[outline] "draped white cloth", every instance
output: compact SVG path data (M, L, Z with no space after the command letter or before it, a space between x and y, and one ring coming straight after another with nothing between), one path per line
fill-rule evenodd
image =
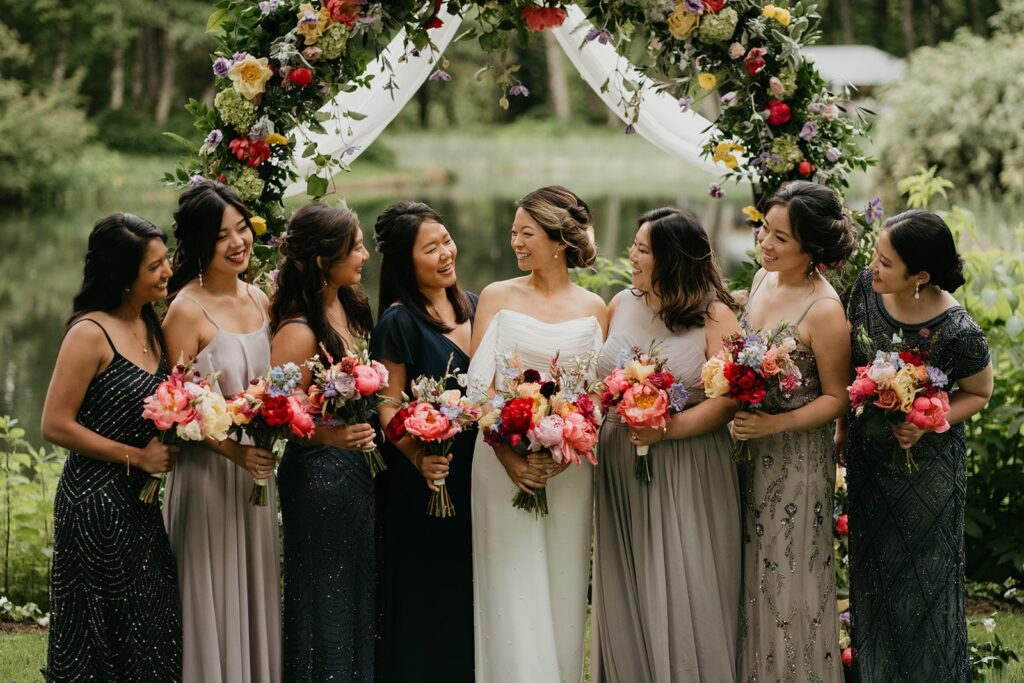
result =
M370 86L339 94L320 110L331 117L323 125L328 134L314 133L304 126L295 131L299 141L293 163L300 177L284 194L288 197L305 192L305 179L317 169L311 159L300 157L308 141L316 142L320 153L341 157L349 164L379 136L438 66L436 61L454 37L461 23L461 17L449 13L446 4L440 14L444 26L430 32L437 52L427 49L414 56L406 45L405 31L398 33L378 59L368 66L367 73L373 75ZM654 89L648 79L617 53L613 45L585 39L592 28L579 6L570 5L566 22L552 32L574 66L607 106L624 122L630 121L625 105L633 94L625 85L626 80L642 86L642 102L638 121L634 124L635 132L672 157L712 174L720 174L725 169L701 157L701 148L713 129L710 121L691 110L683 111L674 97ZM345 117L349 110L366 116L358 121Z

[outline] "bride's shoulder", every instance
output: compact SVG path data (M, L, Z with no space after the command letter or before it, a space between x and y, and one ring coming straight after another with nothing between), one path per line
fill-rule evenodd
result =
M585 315L593 315L604 325L608 315L608 306L602 297L595 293L577 285L574 285L573 295L575 299L575 309L581 311Z

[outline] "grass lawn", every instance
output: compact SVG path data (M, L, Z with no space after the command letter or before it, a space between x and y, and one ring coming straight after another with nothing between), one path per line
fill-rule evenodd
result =
M43 680L38 670L45 665L46 653L46 631L41 629L30 632L13 632L0 630L0 680L4 683L37 683ZM1004 645L1013 648L1024 660L1024 614L1018 613L999 612L994 615L996 623L995 633L999 635ZM1004 672L985 678L996 683L1024 683L1024 663L1018 662L1010 665ZM985 641L990 638L980 625L970 627L970 637ZM589 623L588 619L588 660L585 665L587 682L589 679ZM980 613L972 616L972 621L979 621L992 613Z

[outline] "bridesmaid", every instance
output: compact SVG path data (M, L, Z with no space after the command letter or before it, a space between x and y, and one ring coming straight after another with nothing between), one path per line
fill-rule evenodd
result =
M274 683L280 680L280 580L278 564L276 498L272 476L269 483L269 506L259 507L247 502L255 478L271 477L274 461L272 453L231 439L184 446L178 467L166 482L164 517L177 560L182 599L184 632L183 674L184 681L223 681L231 683ZM181 194L176 213L174 271L169 286L173 299L163 323L170 358L194 358L199 372L218 372L217 388L227 397L241 391L251 378L265 374L271 365L266 295L241 278L248 268L254 236L249 213L233 189L207 181Z
M138 496L149 475L172 470L178 448L159 443L154 425L141 417L143 402L168 375L160 324L151 304L166 297L170 273L164 233L143 219L129 214L114 214L98 221L90 234L82 284L60 348L43 411L42 430L45 440L70 450L55 496L53 557L47 679L54 682L88 680L117 681L180 681L182 628L175 565L158 507L141 502Z
M649 681L682 683L692 681L735 681L741 575L739 487L726 425L736 410L735 402L722 398L706 400L699 385L703 362L720 351L725 337L741 331L734 312L737 307L724 285L706 233L693 216L674 208L660 208L642 215L630 253L633 287L617 294L609 306L609 334L598 358L599 376L608 376L632 347L657 347L677 381L685 385L690 395L686 410L673 416L665 430L626 428L615 411L610 412L600 433L600 464L596 472L596 534L593 589L594 598L593 681L618 682ZM635 447L650 444L651 483L642 485L634 475Z
M799 180L785 186L769 201L767 214L758 234L763 268L755 275L742 323L746 330L770 330L782 323L798 343L793 357L803 376L802 385L787 399L772 391L761 411L736 413L733 429L736 438L753 440L753 460L742 464L743 534L743 593L741 617L740 681L841 681L843 674L838 651L838 622L832 542L833 497L835 470L832 421L846 411L850 356L848 328L842 303L820 271L842 263L856 248L856 229L838 194L825 186Z
M278 471L284 529L284 681L335 681L373 681L374 605L375 580L373 483L362 451L375 445L372 425L363 423L350 426L320 427L309 443L290 442ZM313 202L293 214L280 248L282 257L270 314L274 331L271 360L273 364L302 363L325 349L336 360L352 349L355 335L368 335L372 325L369 305L359 285L362 267L369 258L355 212ZM301 388L308 389L311 373L304 367Z
M855 285L848 308L854 342L853 365L869 365L875 354L856 340L863 329L878 349L889 350L893 333L931 348L931 364L947 375L952 429L944 433L924 432L907 421L892 428L892 437L868 430L865 417L849 414L848 455L851 591L854 645L859 654L853 666L861 681L927 680L966 681L970 678L965 612L964 576L964 514L966 479L965 420L984 408L992 394L993 374L985 335L951 294L964 284L963 265L950 230L938 215L915 209L889 219L879 236L872 261ZM893 463L892 454L896 446L912 449L919 468L912 473Z
M410 438L382 449L389 468L377 478L381 567L379 602L382 624L377 650L377 680L407 683L443 681L472 683L474 677L472 551L470 483L475 432L469 430L457 437L450 458L423 455ZM379 303L379 321L373 333L372 355L389 369L390 384L385 394L399 401L403 391L411 397L411 381L419 375L442 377L449 366L452 373L466 373L476 299L457 284L455 265L458 250L440 215L424 203L402 202L390 206L377 220L374 233L378 250L383 254ZM435 480L443 478L456 510L454 518L438 519L425 514ZM430 598L424 600L422 583L410 575L410 568L429 558ZM381 426L385 426L398 409L385 404L381 409Z

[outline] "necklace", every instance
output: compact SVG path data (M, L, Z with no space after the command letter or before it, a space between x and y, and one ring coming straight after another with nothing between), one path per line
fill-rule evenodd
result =
M148 355L149 351L148 346L142 342L140 338L135 333L131 326L129 326L129 330L132 335L140 345L143 351L144 355Z

